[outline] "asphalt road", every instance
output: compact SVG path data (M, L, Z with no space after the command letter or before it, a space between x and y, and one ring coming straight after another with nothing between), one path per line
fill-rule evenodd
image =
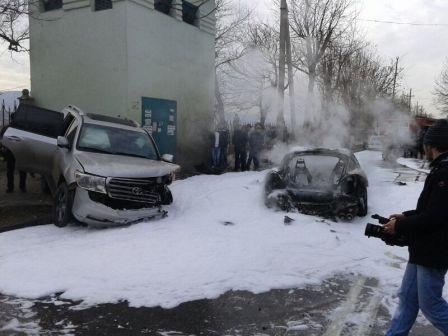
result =
M217 335L251 336L256 335L287 336L346 336L384 335L390 320L388 312L381 304L381 293L376 280L352 274L345 274L328 279L319 285L296 289L273 290L267 293L255 294L243 291L231 291L213 300L199 300L185 303L173 309L129 307L127 303L105 304L84 309L80 303L58 299L58 295L33 301L22 300L10 297L0 297L0 335L93 335L155 335L162 336ZM419 323L410 335L436 336L441 334L431 327ZM362 316L362 322L354 323L353 316Z

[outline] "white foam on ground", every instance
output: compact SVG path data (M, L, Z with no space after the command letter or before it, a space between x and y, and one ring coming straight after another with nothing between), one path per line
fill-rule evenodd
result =
M386 246L382 241L364 236L365 223L373 221L368 217L358 218L349 223L318 222L315 217L295 213L287 215L296 220L286 227L283 222L285 214L268 209L263 204L262 188L266 172L227 173L221 176L198 176L175 182L172 188L175 200L166 219L116 229L96 230L73 226L61 229L51 225L29 228L0 234L0 292L21 297L36 298L63 291L62 299L84 300L86 304L106 303L127 300L131 306L160 306L168 308L190 300L206 298L215 298L229 290L247 290L257 293L276 288L290 288L319 283L333 274L352 272L379 278L381 282L379 287L385 297L390 298L400 283L407 254L406 248ZM392 170L380 168L381 153L366 151L357 155L369 178L369 213L390 214L413 208L422 187L421 181L403 186L391 184L395 176ZM235 225L222 225L227 220Z

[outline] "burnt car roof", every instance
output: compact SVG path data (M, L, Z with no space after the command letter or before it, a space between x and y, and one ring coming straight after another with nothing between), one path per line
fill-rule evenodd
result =
M367 212L367 195L368 179L353 152L347 149L311 148L298 148L289 152L283 159L280 169L274 169L267 176L265 184L265 202L268 207L276 206L283 210L289 211L295 208L301 212L313 215L334 216L351 219L356 215L365 216ZM340 161L343 165L339 165Z
M357 167L356 169L352 169L346 173L355 173L361 175L365 180L368 186L368 180L366 175L359 163L354 154L351 150L344 148L331 149L327 148L306 148L304 149L300 149L294 150L285 155L280 165L280 169L284 169L290 159L297 155L324 155L337 157L341 159L347 159L343 161L347 167L349 159L353 157Z
M294 150L288 153L287 156L291 155L302 154L309 154L318 155L320 154L325 155L344 156L348 157L354 154L349 149L341 148L337 149L319 148L309 148L311 149L295 150Z
M332 156L340 158L345 158L347 159L354 155L353 154L350 150L346 149L338 149L318 148L314 148L310 149L303 149L294 150L285 155L282 161L281 167L282 166L293 157L297 155L323 155Z

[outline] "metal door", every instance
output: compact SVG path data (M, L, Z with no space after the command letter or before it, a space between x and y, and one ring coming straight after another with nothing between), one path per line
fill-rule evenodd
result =
M151 133L158 147L160 154L170 154L174 156L174 160L176 160L177 134L177 102L175 101L154 98L142 97L142 126Z
M2 145L12 152L15 159L15 168L22 171L29 172L36 172L34 167L35 157L35 153L32 148L33 142L32 136L36 136L29 132L17 129L10 126L6 131L3 137L2 141Z

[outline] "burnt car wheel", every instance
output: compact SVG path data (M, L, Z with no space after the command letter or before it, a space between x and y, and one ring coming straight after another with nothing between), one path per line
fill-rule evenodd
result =
M281 209L283 211L289 212L293 210L294 208L291 198L287 195L279 195L279 196L277 199L277 204L280 210Z
M363 217L367 215L368 211L368 198L367 189L364 187L361 191L359 196L358 205L358 216L359 216Z
M286 186L284 182L278 172L271 171L267 176L265 183L265 194L266 196L270 194L273 191L277 189L284 189Z
M73 191L69 190L67 185L63 181L59 186L56 191L54 199L54 205L53 212L54 224L58 227L64 227L68 225L72 221L73 217L72 213L73 197Z

